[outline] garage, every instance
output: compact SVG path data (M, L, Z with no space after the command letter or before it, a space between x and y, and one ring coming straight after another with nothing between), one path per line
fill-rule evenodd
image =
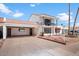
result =
M7 37L18 36L32 36L33 35L32 31L33 33L32 28L25 28L21 27L17 28L18 27L12 28L13 27L8 27L7 30Z
M0 37L4 39L6 39L7 37L11 37L14 36L12 37L17 36L15 37L20 36L18 37L23 36L31 36L35 34L34 32L35 24L30 21L22 21L11 19L4 18L0 18L0 20L3 20L1 21L0 22L0 26L1 24L0 29Z

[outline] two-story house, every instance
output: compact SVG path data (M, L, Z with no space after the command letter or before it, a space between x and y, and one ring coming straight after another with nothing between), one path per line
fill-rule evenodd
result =
M31 19L30 17L30 21L31 21L36 24L40 26L37 27L37 33L36 31L37 35L40 35L42 33L45 35L49 35L62 34L62 26L57 26L56 21L57 20L56 17L45 14L32 14Z
M54 35L58 34L56 35L62 34L62 27L61 26L57 26L56 23L56 17L47 15L45 14L32 14L29 20L27 21L23 21L11 19L4 18L0 18L0 36L4 39L8 38L6 37L17 36L25 36L23 35L28 36L30 36L35 35L35 36L43 34L46 35Z

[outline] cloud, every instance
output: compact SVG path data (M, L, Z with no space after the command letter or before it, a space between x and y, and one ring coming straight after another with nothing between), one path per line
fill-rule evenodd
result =
M79 26L79 23L75 24L78 26Z
M69 17L69 15L66 13L59 13L61 14L57 14L59 15L57 16L59 20L66 21L68 21ZM70 18L72 23L72 12L70 16Z
M35 7L37 5L33 4L30 4L31 7Z
M25 14L21 12L17 12L17 10L13 15L13 17L20 17L24 15Z
M7 14L13 13L12 12L8 7L3 4L0 4L0 12Z
M24 15L25 14L19 11L13 12L15 11L10 10L5 4L0 4L0 12L1 12L5 14L10 15L14 17L20 17Z
M30 4L30 7L35 7L39 5L41 3L34 3Z

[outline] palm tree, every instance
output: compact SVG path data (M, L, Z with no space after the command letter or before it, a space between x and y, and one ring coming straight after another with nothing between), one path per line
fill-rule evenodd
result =
M79 7L77 10L76 16L74 22L73 29L72 36L74 34L75 30L75 26L77 18L79 11Z

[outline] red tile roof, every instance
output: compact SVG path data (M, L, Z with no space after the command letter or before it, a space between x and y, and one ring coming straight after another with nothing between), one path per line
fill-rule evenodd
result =
M0 17L0 22L3 23L1 22L9 23L20 24L27 24L36 25L31 21L25 21L12 19L6 19L6 21L4 21L4 18Z
M0 23L4 22L4 18L0 17Z

